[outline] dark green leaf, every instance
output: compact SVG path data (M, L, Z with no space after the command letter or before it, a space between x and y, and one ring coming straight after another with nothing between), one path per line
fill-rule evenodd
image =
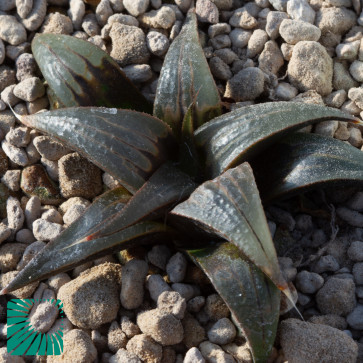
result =
M192 193L188 200L175 207L172 211L172 215L189 219L214 236L218 236L234 244L254 263L281 289L287 289L287 285L280 271L276 254L253 175L249 164L245 163L235 168L227 171L213 180L205 182Z
M255 362L265 363L270 355L274 342L279 318L280 298L280 292L270 280L233 245L230 243L224 243L217 246L204 248L200 250L188 251L189 255L197 262L209 278L217 291L228 306L235 321L243 332L248 341Z
M105 52L91 43L70 36L57 34L42 34L35 37L32 43L32 50L35 58L44 76L59 102L66 107L83 106L97 106L133 109L150 113L152 109L150 104L127 78L115 61Z
M181 32L171 45L165 58L163 67L160 73L154 106L154 115L160 118L169 124L172 128L175 134L179 137L181 130L181 124L185 114L192 103L195 102L194 113L197 127L216 116L220 115L221 111L219 95L199 41L196 16L195 12L189 11L186 21Z
M19 116L20 120L25 124L55 137L72 149L77 151L120 181L124 187L133 193L141 187L148 178L167 158L172 157L176 147L175 141L168 126L160 120L152 116L134 111L103 108L75 108L61 109L25 116Z
M235 166L244 161L250 160L254 156L264 150L270 145L287 134L304 126L326 120L335 120L361 122L353 116L333 108L312 104L285 102L272 102L244 107L221 116L201 126L195 133L196 144L200 149L206 161L206 167L211 177L216 177L229 168Z
M70 269L84 262L117 250L128 248L138 243L152 241L152 236L156 235L160 238L164 234L173 232L163 223L151 222L150 219L166 218L166 213L177 203L187 198L196 187L187 175L170 165L166 164L161 167L137 193L131 198L122 187L106 193L95 201L77 221L72 224L59 236L47 244L46 248L39 253L16 277L8 287L6 291L12 291L27 284Z
M268 202L278 198L285 197L318 187L359 185L363 185L363 152L339 140L314 134L304 133L296 133L289 136L270 148L253 163L253 167L256 173L256 179L264 202Z

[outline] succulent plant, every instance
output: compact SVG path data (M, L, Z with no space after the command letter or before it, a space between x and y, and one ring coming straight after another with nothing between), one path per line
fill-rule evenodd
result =
M16 277L1 293L8 293L33 282L70 269L89 260L142 243L153 242L155 238L176 242L177 248L184 251L206 274L229 308L236 324L248 340L254 361L265 362L270 354L278 325L281 291L292 301L292 293L282 275L260 198L265 203L314 187L339 183L361 184L363 180L363 152L340 141L308 133L293 132L307 125L330 119L359 123L359 119L335 109L316 105L290 102L264 103L237 109L222 115L221 101L198 38L197 20L194 12L190 11L181 32L171 45L162 67L152 114L152 106L127 79L115 61L103 51L88 42L62 35L45 34L35 37L32 44L33 53L49 86L53 110L27 116L18 116L21 122L52 136L86 157L119 181L123 185L99 196L80 218L46 246Z

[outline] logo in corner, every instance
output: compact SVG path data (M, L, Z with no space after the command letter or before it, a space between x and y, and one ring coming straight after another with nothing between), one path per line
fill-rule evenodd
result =
M7 305L7 351L12 355L60 355L63 351L63 318L64 314L62 309L63 305L60 300L48 299L37 299L36 301L33 299L11 299ZM35 303L42 303L47 302L57 307L62 321L58 330L54 333L41 333L40 331L36 331L30 322L29 315Z

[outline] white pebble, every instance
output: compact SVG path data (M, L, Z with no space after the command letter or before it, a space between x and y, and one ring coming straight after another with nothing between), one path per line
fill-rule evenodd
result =
M51 240L55 238L61 233L63 229L62 225L55 223L49 222L41 218L36 220L33 223L33 233L36 239L39 240L43 241L47 241Z
M166 271L171 282L180 282L184 279L187 267L187 262L183 254L179 252L176 253L176 254L172 256L168 262L166 267Z
M7 199L6 206L8 222L8 227L14 231L17 231L21 229L23 225L24 221L24 213L21 207L20 201L16 198L11 196Z

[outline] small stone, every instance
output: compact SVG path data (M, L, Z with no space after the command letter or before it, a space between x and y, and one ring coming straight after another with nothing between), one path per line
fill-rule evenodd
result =
M226 86L225 97L233 98L237 102L244 101L253 100L260 96L264 89L264 81L265 79L264 74L259 68L253 67L249 67L240 71L229 80L227 82Z
M313 41L301 41L295 45L293 50L291 59L288 66L288 70L287 70L290 82L301 91L314 90L324 96L332 92L333 63L332 60L322 45Z
M33 142L37 150L41 156L49 160L55 161L60 159L63 156L67 155L70 151L67 147L64 146L59 142L47 136L38 136L34 138Z
M233 63L234 61L239 60L239 58L237 54L233 51L231 49L225 48L224 49L220 49L215 51L214 54L216 56L223 60L225 63L229 65Z
M11 190L14 191L18 191L20 188L20 180L21 170L8 170L1 179L1 182L5 185Z
M247 54L246 54L248 58L252 58L258 54L262 51L268 39L268 35L265 31L260 29L255 29L257 30L254 30L248 42L247 49Z
M183 363L205 363L205 360L202 355L198 348L194 347L192 347L186 352L185 357Z
M227 318L223 318L219 320L209 329L208 334L209 341L216 344L222 345L230 343L235 339L236 335L236 329L233 323Z
M16 17L9 15L0 15L0 38L4 41L12 45L18 45L26 41L27 37L26 31L23 25L17 21Z
M98 24L96 16L92 13L88 13L88 14L84 16L81 27L88 36L92 37L100 34L100 28Z
M167 51L169 47L169 42L168 38L164 35L158 32L154 31L150 31L147 35L146 40L147 46L151 53L155 55L160 57L164 55Z
M186 301L178 292L170 291L166 291L159 295L157 302L158 311L174 315L178 319L183 319L186 308Z
M1 66L0 67L0 92L1 92L7 87L16 83L15 72L14 70L7 66L3 65Z
M337 58L340 59L344 60L344 59L353 61L354 60L355 60L358 54L358 50L360 45L360 39L356 41L347 43L343 43L338 45L335 50L336 52Z
M182 322L183 327L184 331L184 337L183 342L187 348L191 348L197 346L203 341L206 339L205 336L205 331L204 329L194 317L190 314L186 314Z
M61 355L55 355L47 357L47 362L52 363L71 362L84 363L93 362L97 357L97 351L90 337L86 332L79 329L72 329L64 335L63 339L63 343L64 349Z
M290 17L295 20L298 20L313 24L315 19L315 12L310 6L307 0L289 0L287 3L287 12Z
M3 274L4 273L17 269L16 268L16 267L23 254L24 250L26 249L26 245L25 244L17 243L5 243L0 246L0 268Z
M14 197L10 196L7 200L6 209L7 209L8 227L14 231L17 231L21 229L23 225L24 221L24 213L21 207L21 205L18 199Z
M21 270L47 245L43 242L41 241L37 241L33 243L32 243L28 246L27 246L21 259L17 266L17 270L19 271Z
M138 314L137 319L137 323L142 332L153 338L157 342L163 345L172 345L180 343L183 339L184 333L183 327L179 319L178 319L172 314L156 309L152 310L146 311Z
M275 91L275 96L279 99L286 101L288 101L292 99L298 94L298 90L294 87L289 84L290 83L284 82L280 82L276 88Z
M28 298L32 296L39 283L40 282L36 281L25 286L24 287L8 293L9 296L21 299ZM11 271L6 273L2 273L0 276L0 285L3 289L4 288L9 285L9 284L16 276L19 272L17 271Z
M172 289L177 292L187 301L194 297L195 295L200 293L200 291L196 291L195 286L189 284L181 283L173 283L172 285Z
M354 261L363 261L363 242L359 241L356 241L352 242L347 252L349 258Z
M58 236L63 230L63 229L62 225L55 223L49 222L43 219L38 219L33 222L33 233L36 239L42 241L47 241L52 240Z
M153 73L150 66L147 64L142 64L140 65L136 64L134 65L130 65L123 68L123 70L128 78L134 83L141 83L149 81L152 77ZM106 185L105 181L105 177L103 175L103 180ZM108 178L111 177L108 173Z
M167 263L171 256L171 252L169 248L165 245L154 245L150 251L149 251L147 256L150 263L163 270L165 270L166 266Z
M33 101L41 97L45 94L45 89L43 84L39 78L37 77L30 77L32 78L27 78L22 81L16 85L13 91L15 96L22 100L27 101Z
M126 347L127 351L131 352L140 358L143 362L154 363L160 363L162 356L162 347L146 334L139 334L130 339Z
M326 105L330 107L340 108L346 100L347 96L347 92L343 89L333 92L324 99Z
M208 341L205 341L199 345L199 349L202 355L206 360L208 362L212 362L235 363L235 361L233 357L225 352L223 350L221 347Z
M231 31L231 27L229 24L225 23L218 23L216 24L210 25L208 29L208 34L209 38L213 38L218 35L225 34L229 34Z
M353 265L352 273L353 271L354 280L357 285L363 285L363 262L358 262Z
M352 312L356 305L355 290L355 286L353 280L349 279L342 279L333 277L326 281L322 288L318 291L316 295L316 299L317 305L320 311L324 314L335 314L345 316Z
M15 128L11 128L9 132L7 133L5 138L8 142L14 146L19 147L24 147L28 145L30 141L30 129L26 127L17 127Z
M80 276L61 287L57 296L62 302L64 306L64 311L70 321L76 326L87 329L96 329L103 324L115 320L119 307L119 297L121 270L121 266L117 264L106 263L95 267L84 272Z
M256 28L258 24L257 20L244 8L246 7L242 7L235 10L229 20L229 24L234 27L238 28L247 29L247 30Z
M362 228L363 226L363 216L362 214L358 212L345 207L338 207L336 210L337 215L343 220L352 226Z
M51 277L47 280L47 285L57 293L58 293L58 291L62 286L71 281L71 279L67 273L62 273L64 272L60 273L59 273Z
M243 48L247 46L249 40L252 35L252 32L250 31L238 28L234 28L230 33L229 36L231 40L233 46L237 48Z
M220 319L229 317L230 312L228 308L225 304L221 297L220 296L216 294L212 294L207 297L206 302L204 309L210 319L216 321Z
M4 241L9 237L10 237L11 233L11 229L6 225L4 223L0 223L0 244Z
M110 33L110 36L112 40L112 50L110 55L116 59L120 63L121 67L130 64L140 63L138 64L148 63L149 55L145 38L143 31L139 28L117 23L113 23Z
M69 6L68 15L72 22L74 29L79 30L81 29L82 20L85 14L85 3L81 0L70 0L69 2Z
M333 87L337 90L343 89L347 92L348 92L350 88L357 87L357 83L352 77L348 70L343 64L338 62L334 62L333 79ZM359 63L354 67L353 66L353 70L354 74L356 72L354 68L358 66L359 69L360 65ZM362 70L363 72L363 66L362 68L361 66Z
M340 267L338 262L337 261L334 257L330 255L326 255L319 258L319 259L316 263L313 268L314 272L318 273L319 274L325 272L333 272L338 271Z
M360 114L361 110L355 103L354 101L348 100L342 105L341 110L342 111L348 113L352 115L358 116ZM347 137L349 137L348 135Z
M317 316L319 315L312 316L309 320L309 322L316 324L320 324L327 325L334 328L341 330L343 330L347 328L347 323L344 317L332 314L327 314L329 315L323 315Z
M315 25L319 27L323 34L329 33L329 32L337 34L344 34L354 26L356 21L357 17L354 12L343 7L342 8L334 7L322 7L316 14Z
M121 295L120 296L122 306L127 309L136 309L142 304L144 295L144 284L145 280L148 270L148 266L145 261L139 260L133 259L135 260L128 261L123 268L122 275Z
M149 0L123 0L123 5L125 8L129 13L130 14L136 17L146 12L146 11L149 6Z
M71 35L73 32L73 25L71 19L67 16L64 15L57 12L55 13L50 13L50 14L46 16L45 20L40 30L40 33L49 33L60 34Z
M273 7L275 9L282 12L286 12L287 8L287 4L288 0L269 0L269 2Z
M47 0L33 0L33 7L29 14L28 14L26 18L21 19L21 21L25 28L30 31L34 31L38 29L41 25L43 22L46 15L47 7Z
M102 192L102 181L100 169L75 152L59 158L59 181L61 193L65 198L68 198L76 196L87 198L93 198Z
M24 168L22 172L21 178L21 182L20 186L24 193L30 196L37 196L42 203L46 204L57 205L61 203L62 199L59 193L59 191L55 183L51 180L42 166L38 164Z
M296 319L289 319L282 321L280 327L280 340L284 355L286 360L290 362L299 362L320 363L322 359L330 363L338 363L343 362L355 363L358 350L356 343L345 333L337 329L324 325L307 323Z
M212 57L209 62L210 70L214 77L225 81L229 79L233 76L232 72L230 68L223 60L218 57Z
M182 282L185 276L187 266L187 262L183 254L179 252L178 252L170 258L166 267L166 271L171 282Z
M301 292L309 294L313 294L317 291L322 287L324 283L324 279L318 274L313 272L309 272L305 270L300 272L299 272L296 277L296 286Z
M231 40L229 36L227 35L223 35L223 34L215 37L209 41L209 44L216 50L225 48L229 48L231 45Z
M287 14L285 12L275 11L270 11L266 19L266 26L265 28L266 32L270 38L270 39L274 40L275 39L279 36L279 32L280 26L283 20L288 18Z
M319 28L315 26L304 21L287 19L283 19L279 28L280 33L282 38L289 44L296 44L301 41L318 41L321 35L321 32Z
M82 215L83 215L87 207L85 205L79 204L75 204L70 207L64 215L63 218L64 223L68 225L72 224L74 222Z
M355 80L359 82L363 82L363 62L356 60L350 65L349 71L352 76Z
M122 330L126 335L129 339L138 334L140 334L140 330L138 326L130 320L131 319L125 316L122 316L121 319L121 328Z
M277 74L280 68L284 65L284 61L283 56L276 42L272 40L265 42L264 48L258 59L259 67L263 72Z
M113 11L110 4L109 0L101 0L97 6L95 12L98 23L102 26L106 25L107 22L109 17L113 15Z
M139 17L138 19L140 23L150 28L170 29L176 21L176 17L175 13L171 7L167 6L164 6L157 10L153 10Z
M361 304L357 304L357 305L353 311L347 316L347 321L350 327L357 330L363 330L363 305Z
M35 242L35 238L31 230L30 230L26 228L23 228L16 232L15 239L17 242L29 244L33 242Z
M63 224L63 219L60 213L55 209L51 208L46 210L42 213L41 218L50 222L54 223Z
M88 207L90 204L90 202L86 199L78 197L73 197L71 198L70 198L59 206L59 212L64 215L73 205L81 205L85 207Z
M212 1L208 0L197 0L196 5L196 12L198 20L203 23L209 23L214 24L218 23L219 17L219 12L217 7Z
M149 275L147 278L147 288L148 288L151 299L157 302L157 300L160 294L165 291L170 291L172 290L162 277L161 275L155 274L153 275Z
M16 147L11 144L5 140L3 140L1 144L2 149L8 158L13 162L18 165L22 166L26 166L28 163L28 158L26 152L21 148Z
M15 85L13 85L6 87L1 93L1 97L2 101L8 105L12 106L12 107L16 104L20 102L20 99L15 96L13 92Z
M142 361L134 354L130 352L129 352L125 349L119 349L115 355L111 356L109 360L106 361L109 363L142 363Z
M127 338L125 334L120 328L117 322L113 321L111 324L109 329L107 338L108 342L108 346L109 350L115 353L120 349L122 349L126 347L127 342Z

